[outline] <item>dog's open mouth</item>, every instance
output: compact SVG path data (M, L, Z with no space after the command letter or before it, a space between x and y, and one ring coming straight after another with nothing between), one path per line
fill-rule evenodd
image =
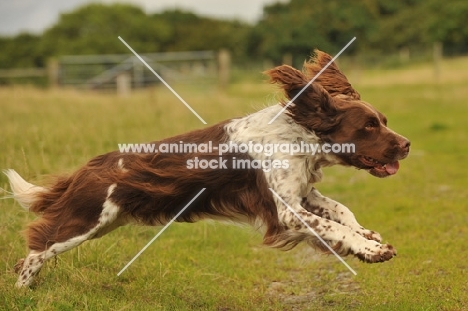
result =
M370 157L364 156L360 156L359 159L363 165L364 164L367 168L366 169L373 175L379 177L383 177L396 174L399 168L399 162L397 161L387 163L383 163L376 160Z

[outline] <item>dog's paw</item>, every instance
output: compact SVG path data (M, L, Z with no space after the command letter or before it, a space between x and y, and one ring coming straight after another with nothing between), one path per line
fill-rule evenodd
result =
M376 243L376 245L372 247L366 246L363 251L361 250L355 253L355 256L364 262L369 263L374 263L387 261L391 259L397 255L396 249L392 246L388 244L382 244Z
M18 274L22 271L24 263L25 258L24 260L24 258L19 260L18 261L14 266L14 271L17 275Z
M372 240L380 243L382 240L382 239L381 235L377 232L375 231L362 228L362 229L357 231L358 235L359 234L368 240Z

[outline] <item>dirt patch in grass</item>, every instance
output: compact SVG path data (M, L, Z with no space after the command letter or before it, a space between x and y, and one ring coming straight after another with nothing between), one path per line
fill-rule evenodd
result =
M346 307L353 307L353 296L357 295L360 289L358 282L354 278L356 277L343 266L337 264L337 259L333 256L329 256L320 254L309 248L305 247L291 254L298 265L294 268L287 269L287 278L280 280L273 280L267 287L266 293L273 299L278 300L289 310L297 311L302 310L314 310L330 308L339 306L343 307L343 301L346 301Z

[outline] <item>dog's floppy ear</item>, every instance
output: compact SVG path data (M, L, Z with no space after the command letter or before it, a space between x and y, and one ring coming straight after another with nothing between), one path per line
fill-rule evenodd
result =
M307 78L302 72L290 66L286 65L282 65L266 71L264 73L270 77L270 83L278 83L284 90L287 97L291 99L292 98L289 93L294 91L298 89L301 89L308 83Z
M309 129L314 131L319 135L331 132L340 121L339 112L334 100L330 95L320 84L313 82L286 108L288 112L296 122ZM278 83L284 90L286 97L291 101L308 83L307 77L300 71L290 66L283 65L264 72L270 77L270 83ZM290 101L281 103L284 107Z
M324 87L327 92L333 97L340 95L344 95L349 98L356 100L360 100L360 94L352 87L347 78L339 69L337 65L333 62L319 75L318 74L332 59L331 55L316 49L314 52L315 56L308 61L304 63L303 68L304 73L309 80L314 78L316 75L315 81Z

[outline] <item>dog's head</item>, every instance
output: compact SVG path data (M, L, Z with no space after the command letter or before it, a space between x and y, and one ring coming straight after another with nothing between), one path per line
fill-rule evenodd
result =
M320 138L323 143L338 144L354 144L354 152L344 153L335 153L341 164L367 170L373 175L379 177L384 177L395 174L399 167L399 160L403 159L408 155L410 144L409 140L388 128L386 117L368 103L361 100L359 94L351 85L345 76L333 62L323 72L318 74L332 59L329 55L320 51L315 51L316 57L305 63L302 72L289 66L283 65L267 71L272 83L280 84L289 100L295 98L297 94L303 90L301 94L292 103L287 106L287 111L297 123L314 132ZM314 82L305 87L315 77ZM289 102L283 102L284 106Z

